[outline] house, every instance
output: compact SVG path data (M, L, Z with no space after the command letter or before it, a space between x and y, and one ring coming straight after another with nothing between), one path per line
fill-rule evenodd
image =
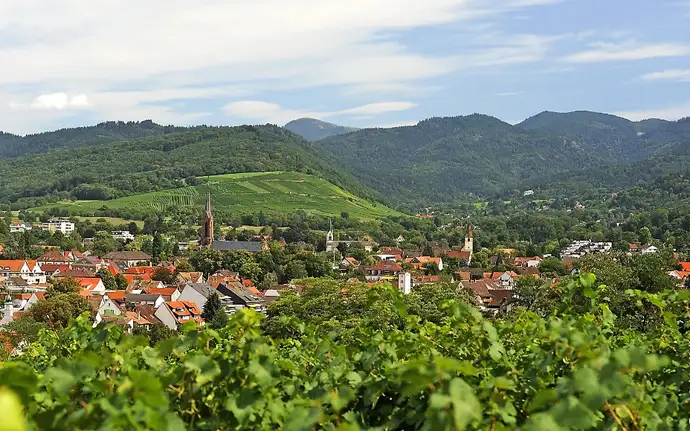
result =
M66 256L58 250L51 250L36 259L41 265L46 264L56 264L54 265L69 264L75 261Z
M186 285L179 296L178 301L185 302L193 302L199 306L202 310L211 294L218 293L209 283L195 283Z
M538 267L542 260L542 258L538 256L532 257L516 257L514 260L513 265L517 267L530 268L534 268Z
M667 272L667 274L677 280L678 280L679 284L680 285L684 284L690 274L690 271L675 270Z
M398 247L381 247L379 250L379 254L384 255L400 256L401 261L405 254L402 248Z
M659 251L658 247L657 247L653 245L649 245L642 248L640 252L643 254L653 254L658 252Z
M100 278L96 277L74 277L74 280L80 284L82 290L87 291L94 293L98 293L102 294L106 292L105 286Z
M413 275L408 272L400 272L398 275L398 286L399 290L405 294L411 293L412 289L417 286L424 285L437 284L441 282L441 276L435 276Z
M366 279L369 281L378 281L384 279L394 280L402 270L402 267L394 261L390 261L378 260L375 265L366 268Z
M151 261L151 256L143 252L139 251L122 251L120 252L111 252L102 257L106 260L110 260L116 263L121 264L127 268L136 266L141 264L146 265L150 265Z
M25 222L17 221L16 222L12 222L10 226L10 233L21 233L32 230L33 226L29 223Z
M351 257L347 258L343 258L340 263L338 267L341 272L344 273L349 272L347 271L353 270L359 267L361 263L354 258Z
M443 263L442 258L438 257L422 256L418 256L420 257L406 258L405 262L412 265L416 270L423 271L427 265L431 265L435 264L441 272L443 269Z
M156 310L155 315L164 325L172 329L177 330L180 325L189 321L194 321L203 325L204 321L201 317L201 308L195 303L187 301L168 301L170 302L165 302Z
M280 293L275 289L270 289L266 291L265 291L263 296L265 305L268 306L280 298Z
M519 279L520 275L512 271L508 271L504 272L493 272L491 279L499 283L503 288L508 289L512 289L514 286L516 281Z
M115 315L97 313L95 319L94 327L103 322L116 324L116 325L125 327L127 332L131 333L134 328L139 327L143 327L148 330L151 326L160 322L155 316L155 310L149 306L145 306L141 305L130 311L124 310L119 314Z
M472 264L471 263L472 257L472 252L468 251L449 250L446 254L447 257L457 259L461 262L465 261L464 262L468 265Z
M181 293L178 289L173 287L174 288L150 288L144 289L144 293L152 295L157 295L162 297L166 301L178 301Z
M164 283L160 281L136 279L129 283L126 290L132 293L139 293L144 292L150 289L161 289L165 287Z
M136 306L141 305L150 305L156 309L166 302L163 296L154 294L143 294L125 293L125 305L132 305Z
M462 280L460 286L474 292L477 297L477 302L481 311L491 311L495 312L502 308L507 308L512 298L512 290L503 288L500 283L495 282L492 280L484 280L466 281Z
M234 313L236 310L244 308L251 308L258 312L265 312L265 300L260 296L255 294L240 283L234 282L236 283L220 284L217 289L222 298L222 302L227 312L230 314Z
M127 242L133 241L135 240L135 236L125 229L124 231L112 231L111 234L112 237L117 240Z
M237 282L240 283L240 278L238 273L230 271L224 270L216 273L208 277L207 283L211 285L213 288L217 288L221 284L225 284Z
M0 275L8 279L15 277L21 278L28 284L46 284L46 276L38 262L30 260L0 260Z
M195 283L200 283L204 282L203 272L180 272L177 277L179 282L184 284Z
M527 190L523 193L523 197L533 196L534 195L534 191L532 190Z
M117 316L122 315L125 311L125 291L108 291L103 294L97 311L97 315L106 316Z
M690 271L690 262L679 262L680 267L681 265L681 270L684 271Z
M75 231L75 224L67 219L50 219L49 221L41 224L41 230L52 232L50 233L59 232L64 235L68 235Z

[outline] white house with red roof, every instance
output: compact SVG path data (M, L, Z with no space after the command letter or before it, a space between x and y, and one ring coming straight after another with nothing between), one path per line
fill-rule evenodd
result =
M22 233L27 231L31 231L34 227L29 223L21 221L15 221L11 223L10 228L10 233Z
M201 310L196 303L188 301L170 301L164 303L156 310L155 315L163 324L172 329L177 330L179 326L191 320L203 324L204 320L201 317Z
M8 279L14 277L19 277L26 281L27 284L42 284L46 283L46 275L37 261L29 260L0 260L0 275Z

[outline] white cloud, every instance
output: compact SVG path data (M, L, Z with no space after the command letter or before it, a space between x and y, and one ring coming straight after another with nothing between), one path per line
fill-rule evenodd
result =
M508 97L515 96L523 94L523 92L505 92L501 93L496 93L495 96L498 97Z
M690 81L690 69L682 70L684 69L670 69L662 71L650 73L646 74L641 77L644 80L651 80L653 81L658 80L681 81Z
M557 3L553 0L437 0L428 3L415 0L231 0L169 0L162 8L160 2L143 2L136 0L2 0L0 4L0 34L11 34L13 43L0 43L0 88L30 88L38 84L40 91L0 94L0 103L30 104L37 97L58 89L71 97L86 95L90 110L99 116L115 118L147 113L165 116L155 121L177 120L179 113L151 105L151 82L168 92L192 85L199 87L229 84L250 93L324 86L341 86L340 93L361 96L357 103L365 103L364 96L376 92L400 95L396 90L411 92L419 82L465 68L533 61L543 59L550 42L535 36L503 35L489 46L479 46L473 42L478 33L468 34L457 56L424 54L399 42L395 35L408 30L459 22L482 21L523 8ZM0 106L0 129L30 120L19 111L4 113ZM84 101L78 98L75 102L59 100L47 104L55 119ZM123 87L133 90L118 94L111 89Z
M247 119L264 123L284 124L292 120L305 117L322 119L331 117L342 116L357 116L354 118L360 118L363 116L371 118L376 115L385 113L409 110L417 105L411 102L381 102L335 111L296 110L284 108L278 104L261 101L238 101L226 105L223 109L228 115L243 119Z
M628 61L667 57L676 57L690 55L690 45L671 43L647 44L640 44L633 41L627 41L618 43L600 42L590 44L591 49L570 55L565 57L565 61L573 63L589 63L615 61Z
M625 111L614 113L615 115L635 121L639 121L652 118L659 118L673 121L690 116L690 102L683 104L665 107L648 109L636 111Z
M89 106L89 100L85 94L71 95L71 96L65 93L54 93L50 94L44 94L37 97L28 105L24 106L13 102L10 106L14 109L28 109L51 110L63 110L84 108Z

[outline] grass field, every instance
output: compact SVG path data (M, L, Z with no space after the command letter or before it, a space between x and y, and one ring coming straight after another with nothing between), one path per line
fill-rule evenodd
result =
M326 181L309 175L293 172L268 172L219 175L201 179L204 184L197 186L131 196L108 201L64 201L35 209L39 211L54 207L67 209L74 213L83 213L100 209L105 205L110 209L127 208L147 208L161 213L173 206L194 207L203 210L207 189L211 191L213 205L215 209L237 213L280 212L293 212L301 209L311 213L329 216L339 216L344 211L354 218L369 219L401 214L381 204L368 202Z

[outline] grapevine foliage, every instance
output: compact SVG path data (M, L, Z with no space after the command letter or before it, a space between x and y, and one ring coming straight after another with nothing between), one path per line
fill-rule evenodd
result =
M173 430L259 429L311 430L410 429L427 430L492 429L558 430L571 429L686 429L690 415L690 348L686 331L690 291L667 291L654 294L628 290L626 298L643 312L656 315L656 323L644 333L618 325L592 275L583 275L562 290L562 306L547 318L519 309L502 319L489 319L470 306L451 302L441 323L425 322L399 308L404 325L382 328L365 325L350 329L344 338L334 326L325 337L317 325L285 320L293 329L289 338L271 338L262 331L262 317L250 311L238 312L222 329L184 327L180 334L151 346L145 337L127 335L115 325L93 329L85 316L58 332L46 331L15 360L0 364L0 401L18 396L30 429ZM578 314L570 313L570 302L578 302ZM581 312L581 298L586 298L586 312ZM397 298L392 289L385 292L386 297Z

